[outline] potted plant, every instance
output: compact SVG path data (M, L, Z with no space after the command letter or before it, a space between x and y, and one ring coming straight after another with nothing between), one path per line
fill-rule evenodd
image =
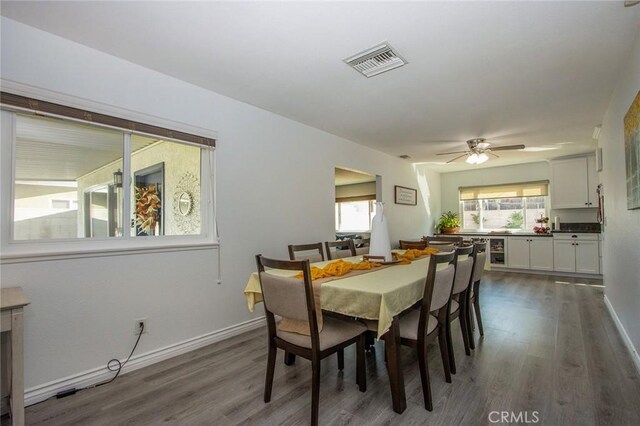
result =
M448 212L442 214L440 218L436 227L441 233L448 234L455 233L459 231L461 224L457 214L450 211L446 211Z

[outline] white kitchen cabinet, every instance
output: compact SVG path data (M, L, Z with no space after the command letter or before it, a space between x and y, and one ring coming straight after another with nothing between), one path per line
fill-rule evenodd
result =
M554 267L554 263L553 252L554 252L553 241L552 237L532 237L530 240L530 269L534 270L553 271Z
M529 237L508 237L508 268L529 269Z
M509 237L508 246L508 264L509 268L540 270L553 270L553 239L549 237L535 237Z
M595 192L598 182L595 164L595 156L590 156L561 160L555 160L551 162L551 204L553 209L570 208L595 208L597 197Z
M598 252L599 250L599 245L598 241L583 241L577 241L575 246L576 256L576 273L599 274L599 269L600 260Z
M558 240L554 238L554 271L563 272L576 272L576 254L574 242L570 240Z
M590 274L600 274L599 238L597 234L558 234L554 236L554 270L560 272L568 272Z

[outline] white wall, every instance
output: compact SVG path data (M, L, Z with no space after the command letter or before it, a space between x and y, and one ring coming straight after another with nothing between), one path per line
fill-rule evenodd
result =
M271 113L211 92L10 20L2 18L2 79L217 131L219 136L217 152L218 223L220 232L222 285L216 285L217 249L11 264L2 264L2 286L22 286L33 303L26 310L25 340L26 362L26 387L30 388L102 366L113 356L125 357L133 342L134 319L148 317L149 334L141 341L138 353L144 353L243 322L262 314L261 308L253 316L247 312L243 291L249 275L255 268L254 253L285 258L287 244L329 240L334 238L334 167L341 166L383 176L383 192L392 240L417 237L432 231L433 216L440 213L439 177L437 173L422 170L418 174L409 163ZM420 188L418 206L398 206L393 204L393 185Z
M640 34L639 32L627 64L622 69L619 80L604 118L599 143L603 150L603 168L601 179L604 187L605 207L605 236L603 254L603 263L605 287L605 293L637 352L640 352L640 261L640 209L627 210L623 118L640 89Z
M469 170L465 171L445 173L441 173L442 191L442 210L459 212L459 204L458 189L462 186L470 186L487 185L544 180L551 180L550 164L546 162L539 162ZM550 217L553 221L554 216L559 216L562 222L597 222L596 209L554 209L550 204Z

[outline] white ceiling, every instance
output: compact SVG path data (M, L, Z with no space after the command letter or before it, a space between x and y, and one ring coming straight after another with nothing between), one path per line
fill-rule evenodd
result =
M451 157L435 157L435 153L463 149L467 138L485 137L496 145L524 144L529 148L547 148L538 152L504 152L484 165L489 166L534 161L593 150L592 131L603 117L618 74L640 29L640 6L626 8L619 2L253 2L2 2L2 15L192 83L394 155L409 154L412 162L442 162ZM387 39L408 62L407 66L367 79L343 63L342 59ZM462 164L435 167L444 172L469 167Z

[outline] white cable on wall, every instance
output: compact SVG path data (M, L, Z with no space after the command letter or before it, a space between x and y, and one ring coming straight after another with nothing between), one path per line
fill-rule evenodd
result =
M210 189L209 206L209 210L213 218L212 224L213 226L212 232L213 234L214 242L218 244L218 255L217 261L218 265L217 272L217 283L218 285L222 284L221 261L221 248L217 222L217 200L216 181L214 176L216 168L216 154L215 149L211 149L208 155L209 169L209 181Z

